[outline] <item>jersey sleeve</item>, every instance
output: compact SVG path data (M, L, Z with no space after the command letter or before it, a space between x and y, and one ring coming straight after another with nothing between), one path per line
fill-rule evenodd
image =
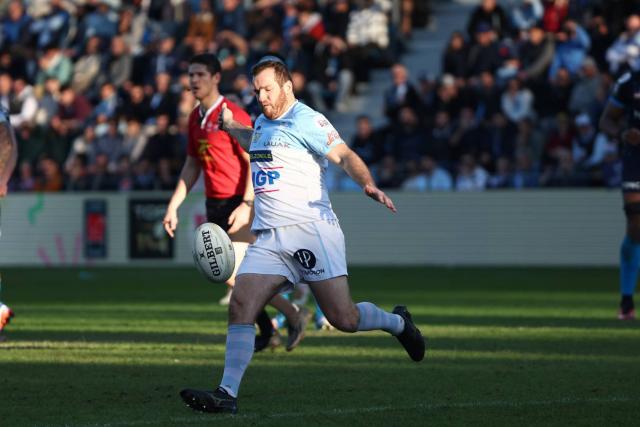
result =
M198 157L197 148L195 142L195 136L192 129L191 123L191 119L190 118L187 133L187 144L186 151L188 156L193 157Z
M345 143L337 131L325 116L320 113L315 112L310 115L300 124L302 133L306 136L304 142L310 151L324 158L334 146Z
M616 82L613 88L609 101L614 105L620 108L626 108L631 106L632 102L632 89L631 91L632 76L630 72L626 72Z
M243 125L251 127L252 125L251 117L243 109L238 106L234 104L233 107L232 111L234 116L234 120L242 124Z

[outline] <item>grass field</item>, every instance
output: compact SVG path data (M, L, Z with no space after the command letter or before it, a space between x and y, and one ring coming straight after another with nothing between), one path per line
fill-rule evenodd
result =
M0 426L176 426L221 425L325 426L546 425L569 426L638 425L640 421L640 324L615 321L617 272L612 269L415 269L351 268L351 281L354 301L370 300L389 310L397 303L406 303L429 341L428 357L421 363L412 363L394 338L374 332L351 335L334 332L317 332L310 327L302 345L290 354L281 349L255 355L240 390L239 413L236 417L197 414L182 405L177 393L183 387L212 388L222 376L227 310L216 303L224 290L201 280L194 269L132 269L61 270L4 269L2 297L18 314L6 331L6 341L0 344Z

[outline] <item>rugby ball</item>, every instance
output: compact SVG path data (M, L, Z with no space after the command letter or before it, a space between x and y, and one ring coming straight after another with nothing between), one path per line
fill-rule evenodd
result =
M235 266L235 254L233 245L229 237L221 227L213 223L206 222L200 225L195 232L192 253L195 264L198 270L209 280L216 283L222 283L228 280L233 273Z

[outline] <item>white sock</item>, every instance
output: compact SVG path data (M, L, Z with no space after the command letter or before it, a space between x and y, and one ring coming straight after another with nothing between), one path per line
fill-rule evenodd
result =
M376 330L383 330L393 335L399 335L404 329L405 322L403 318L396 314L386 312L378 307L374 304L369 302L362 302L355 305L360 313L358 328L359 331Z

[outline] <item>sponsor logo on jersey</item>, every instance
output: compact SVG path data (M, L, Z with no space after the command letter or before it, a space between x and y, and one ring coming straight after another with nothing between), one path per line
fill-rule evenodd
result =
M205 131L208 132L218 131L219 129L219 125L220 124L209 121L208 121L205 126Z
M260 191L266 189L264 187L268 185L273 185L275 181L279 179L281 175L277 170L260 170L252 173L252 181L254 188L255 194L259 194Z
M330 131L327 135L327 146L331 146L333 143L333 142L341 140L341 138L339 134L336 130L332 130L334 131Z
M264 142L263 146L268 147L288 148L290 147L290 143L283 138L279 136L275 135L271 139Z
M330 126L330 122L324 117L318 117L316 120L316 124L320 127L322 128Z
M256 150L249 153L250 157L250 162L269 162L273 161L273 156L270 150Z
M209 154L208 150L209 146L209 142L207 138L197 139L198 147L198 149L197 149L200 160L205 163L213 162L213 157Z
M255 132L252 134L251 143L253 143L255 141L259 140L262 135L262 132L253 131ZM260 127L257 128L260 129Z

